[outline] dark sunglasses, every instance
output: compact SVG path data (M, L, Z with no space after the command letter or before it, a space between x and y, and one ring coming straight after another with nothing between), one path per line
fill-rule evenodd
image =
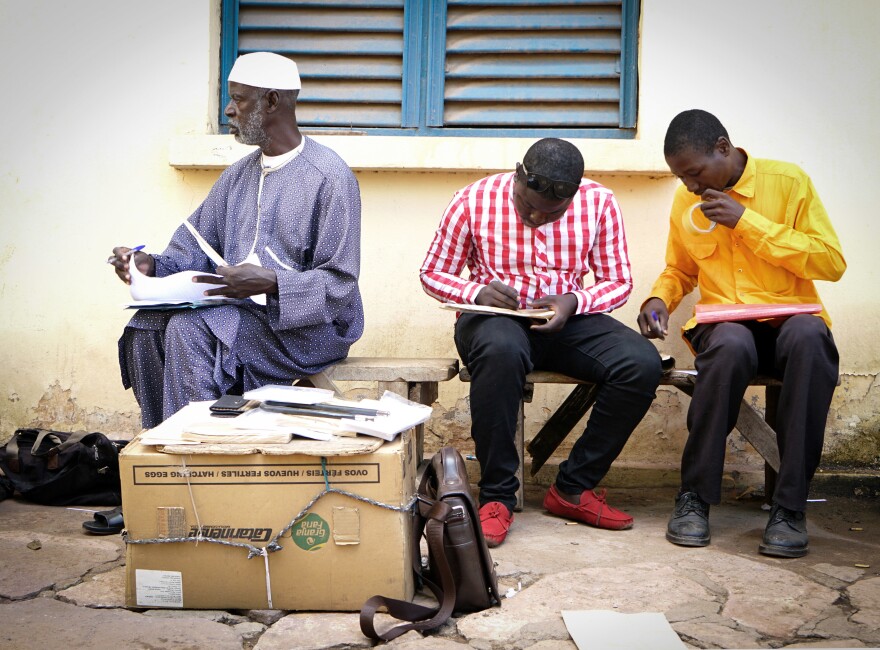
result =
M574 196L579 188L579 183L558 180L554 180L542 175L534 173L529 173L524 164L518 163L526 179L526 186L531 189L543 194L551 189L557 199L568 199Z

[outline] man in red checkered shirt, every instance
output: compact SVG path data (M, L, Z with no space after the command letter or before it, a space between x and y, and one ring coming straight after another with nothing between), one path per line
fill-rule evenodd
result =
M503 543L510 527L519 484L516 474L519 458L515 445L517 416L527 373L536 370L555 371L600 385L587 427L560 468L556 482L546 494L543 505L551 513L602 528L625 529L632 526L632 517L606 503L604 490L595 490L653 400L662 372L657 348L606 313L624 304L633 288L621 213L612 191L583 177L584 161L576 146L551 137L532 144L516 171L489 176L458 191L445 211L419 275L425 292L441 301L511 309L544 308L555 312L547 322L506 315L467 313L458 316L455 327L455 345L471 376L470 399L473 438L481 471L479 502L482 528L489 547ZM584 280L592 270L594 282L587 287Z

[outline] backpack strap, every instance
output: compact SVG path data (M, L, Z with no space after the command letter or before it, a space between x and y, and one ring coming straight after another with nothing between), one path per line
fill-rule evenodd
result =
M48 470L54 471L59 469L59 455L64 451L79 443L82 439L91 433L84 431L79 431L69 434L66 440L63 440L57 435L59 432L44 430L38 430L40 431L32 447L31 452L32 457L46 457L46 466ZM55 444L44 451L40 451L40 447L47 436Z
M440 578L440 586L425 580L441 604L436 608L426 607L406 601L378 596L374 596L367 600L360 612L360 626L363 633L369 638L388 641L398 637L411 630L424 630L436 628L450 617L454 608L456 596L456 588L451 568L445 553L444 536L446 521L452 513L452 508L447 504L437 500L429 507L425 529L426 537L430 553ZM392 617L409 622L404 624L395 626L382 633L376 632L374 620L377 609L384 606Z
M19 449L18 442L19 429L12 437L5 446L5 462L12 472L18 474L20 471L20 463L18 453Z
M54 448L52 448L58 450L54 453L60 453L80 442L86 437L93 434L92 432L82 431L77 431L70 434L66 440L62 442ZM52 449L50 449L48 453L52 453Z
M20 448L19 441L22 435L26 432L37 432L36 446L48 434L53 432L43 429L17 429L12 437L8 442L5 448L5 461L10 470L16 474L21 473L21 467L19 455Z

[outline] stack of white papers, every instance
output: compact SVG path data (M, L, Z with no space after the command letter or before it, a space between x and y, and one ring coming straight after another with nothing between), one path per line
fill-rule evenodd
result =
M286 444L294 436L316 440L331 440L336 429L334 423L312 418L275 413L260 409L252 409L236 417L228 418L220 418L212 417L210 422L198 422L190 424L182 431L182 440L218 444L227 443L238 444L246 443Z
M334 417L320 417L271 411L263 408L251 409L235 417L221 418L211 415L210 407L214 401L192 402L156 427L143 433L140 438L141 443L147 445L254 444L286 444L296 437L328 442L336 436L369 435L388 441L393 440L402 432L428 420L432 412L431 407L413 402L388 391L378 400L364 400L356 401L336 399L332 391L312 388L270 385L245 393L244 397L261 401L267 400L287 403L294 407L301 405L317 407L323 405L375 410L380 413L374 416Z
M387 415L380 415L370 419L360 419L362 418L339 420L340 429L374 436L391 441L400 433L428 420L433 412L431 407L413 402L386 390L382 397L378 400L361 400L357 405L367 408L372 408L387 412Z
M383 413L374 417L334 418L324 418L334 423L337 432L352 432L374 436L390 441L402 432L426 421L430 418L432 411L431 407L411 401L387 390L379 400L366 399L358 401L335 399L332 391L328 390L294 386L268 385L245 393L244 398L262 401L283 402L295 405L319 406L323 404L338 406L348 406L364 409L373 409Z
M222 418L212 416L209 408L213 401L193 402L156 427L142 434L140 443L150 445L246 444L284 444L290 442L294 436L316 440L331 440L336 430L335 421L320 421L316 418L306 418L274 413L260 409L252 409L236 417Z
M332 390L286 385L275 385L269 384L256 389L245 392L242 397L251 400L262 401L274 401L311 405L328 401L333 399L335 394Z
M182 437L183 430L191 426L218 420L210 415L210 406L214 401L192 402L191 403L155 427L141 434L139 442L145 445L171 445L186 444L199 445L197 441L185 441Z

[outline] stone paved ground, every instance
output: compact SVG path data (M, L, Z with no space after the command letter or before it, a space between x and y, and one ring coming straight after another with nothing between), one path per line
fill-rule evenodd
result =
M456 618L426 638L412 632L387 645L396 649L575 649L560 615L561 610L605 609L620 612L662 612L689 648L880 648L880 501L875 497L849 498L828 494L825 501L811 504L808 517L812 550L804 559L786 560L761 557L756 551L766 519L759 500L727 494L721 506L712 508L713 543L705 549L685 549L666 543L663 534L675 493L667 488L614 490L610 501L634 514L637 525L630 531L610 532L567 523L542 512L542 492L529 491L525 510L518 514L508 541L493 552L503 592L510 593L500 608ZM8 500L0 503L0 648L50 650L54 648L130 648L302 650L365 648L373 645L361 634L355 613L305 613L274 611L133 610L124 608L124 545L120 536L98 537L85 535L80 526L90 513Z

